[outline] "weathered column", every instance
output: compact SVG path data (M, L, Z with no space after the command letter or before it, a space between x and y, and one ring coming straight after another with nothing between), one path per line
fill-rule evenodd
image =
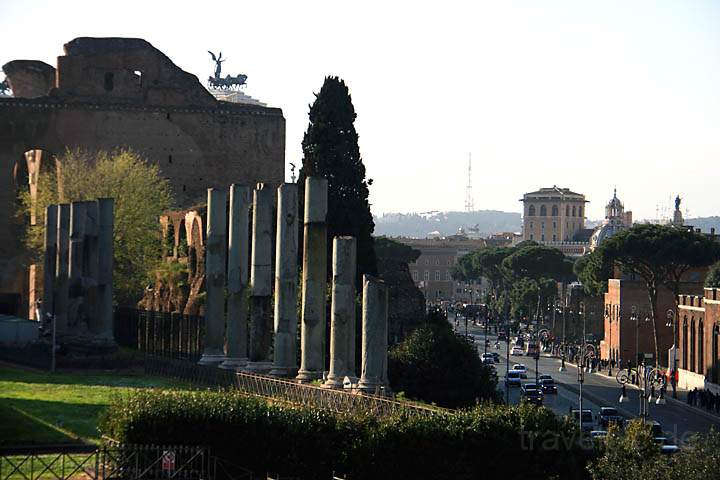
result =
M248 314L247 291L249 275L248 269L249 263L249 212L251 203L249 187L233 184L230 188L230 201L227 276L227 324L225 350L227 359L219 366L226 369L238 369L245 366L248 360L248 335L247 328Z
M270 375L286 377L295 376L297 372L297 283L298 213L298 198L297 183L285 183L278 188L277 193L276 249L275 266L274 353L274 365Z
M43 284L42 321L44 321L46 314L54 314L55 279L56 275L57 255L57 237L58 215L58 205L48 205L45 214L44 258L43 277Z
M327 228L326 224L327 208L327 179L320 177L307 177L305 185L304 214L304 239L302 285L301 336L301 366L296 378L303 383L322 378L324 368L327 266Z
M66 333L68 324L69 282L69 238L70 216L70 204L58 204L57 225L57 259L55 271L56 273L55 296L54 305L57 333Z
M68 285L68 329L77 331L81 328L81 320L83 316L83 295L84 295L82 278L83 274L83 257L85 217L85 202L72 202L70 205L70 225Z
M388 389L387 374L387 352L388 348L387 335L388 301L388 295L387 286L381 281L369 275L363 275L362 342L362 363L361 367L362 373L358 386L359 390L373 394L381 388Z
M226 191L212 188L208 190L206 233L206 296L204 346L202 356L198 363L202 365L215 365L221 363L225 358L223 350L225 327L225 291L225 252L226 244L225 240L226 224Z
M98 250L98 205L97 201L84 201L85 219L83 234L83 269L82 267L83 309L84 315L87 320L87 326L89 331L96 334L100 332L98 308L99 304L97 287L99 259Z
M114 264L113 260L114 250L113 238L114 226L114 198L99 198L97 202L97 253L98 257L97 270L97 301L96 316L97 320L94 324L94 331L99 338L114 344L114 322L112 301L113 293L113 270Z
M354 362L355 316L355 305L356 241L355 237L335 237L333 241L333 267L331 313L330 363L328 376L324 386L330 388L343 388L343 381L346 376L355 377ZM355 384L356 379L350 381Z
M259 183L254 191L251 273L250 287L251 291L250 300L251 309L250 314L249 362L244 369L249 372L262 373L270 372L272 365L270 350L272 331L270 312L272 297L272 231L273 191L268 184Z

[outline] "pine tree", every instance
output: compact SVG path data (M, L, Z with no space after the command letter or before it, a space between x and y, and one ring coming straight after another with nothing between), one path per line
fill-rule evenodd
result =
M299 173L299 181L301 212L304 198L304 184L306 176L322 176L328 179L328 246L332 246L332 237L342 235L357 237L358 273L376 274L376 259L372 234L375 228L368 199L372 179L366 179L366 170L361 158L358 143L358 135L354 126L356 115L348 88L342 79L328 76L309 111L309 125L302 142L303 152L303 164Z

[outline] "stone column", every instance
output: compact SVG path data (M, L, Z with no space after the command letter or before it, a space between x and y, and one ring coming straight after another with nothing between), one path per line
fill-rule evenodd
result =
M326 224L327 208L327 179L320 177L307 177L305 185L304 214L304 239L302 285L301 336L301 365L297 378L302 383L322 378L324 369L327 265L327 228Z
M94 325L94 332L101 339L114 344L114 321L112 299L113 295L114 241L114 198L99 198L97 202L97 253L98 257L97 270L97 320Z
M85 221L83 235L83 266L82 270L83 304L83 309L89 331L95 334L100 334L98 306L99 308L98 291L97 286L99 261L98 242L98 205L97 201L84 201Z
M254 191L253 214L252 250L250 287L251 291L250 302L251 306L250 317L249 361L245 368L247 372L266 373L272 369L272 362L270 358L270 351L272 331L270 312L272 297L272 231L273 191L268 184L259 183Z
M330 362L327 380L323 386L329 388L343 388L343 381L346 376L355 377L354 363L355 317L355 305L356 241L355 237L335 237L333 241L333 268L331 314ZM352 377L351 382L356 384L356 379Z
M72 202L70 205L70 225L68 285L68 329L79 333L79 329L82 327L81 322L83 315L83 297L84 293L83 284L83 257L85 217L85 202Z
M387 352L388 348L387 335L388 301L388 293L387 286L381 281L369 275L363 275L362 342L362 363L361 367L362 373L357 389L369 393L375 393L380 387L384 388L386 394L388 389L387 374Z
M251 203L249 187L233 184L230 188L230 202L227 277L227 326L225 350L227 359L219 366L226 369L239 369L245 366L248 360L248 334L247 330L248 312L247 293L249 274L249 212Z
M66 333L68 324L69 282L69 238L70 216L70 204L58 204L57 225L57 259L55 271L56 276L54 308L56 320L57 333Z
M44 258L43 277L43 284L42 321L44 321L46 314L54 314L55 283L57 260L57 238L58 216L58 205L48 205L45 214Z
M274 366L271 375L286 377L295 376L297 371L297 268L298 230L298 198L297 183L285 183L277 189L277 206L275 275L274 346Z
M202 365L215 365L223 362L225 358L223 350L225 327L225 264L226 204L227 196L225 191L217 189L208 188L206 243L206 296L204 346L202 356L198 363Z

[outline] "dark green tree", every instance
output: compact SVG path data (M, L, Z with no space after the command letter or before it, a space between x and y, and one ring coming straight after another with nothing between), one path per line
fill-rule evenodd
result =
M595 258L584 267L585 274L597 279L606 279L613 265L619 267L622 272L635 275L643 279L646 285L653 329L656 364L659 359L657 332L657 299L660 286L665 286L673 293L676 303L680 290L681 277L691 269L710 265L720 257L720 245L709 237L681 227L650 224L639 224L614 235L604 241L596 251L599 258Z
M607 288L607 281L612 275L612 265L602 264L603 260L600 250L596 250L577 259L574 264L573 269L577 277L582 284L585 292L589 295L598 295L604 293Z
M503 260L502 267L508 276L515 278L521 278L525 277L534 279L547 278L552 278L559 281L563 280L572 275L572 264L568 263L564 254L559 249L538 245L530 245L516 249L513 253Z
M361 158L358 143L358 135L354 126L356 115L349 91L344 81L337 77L330 76L325 79L322 87L309 111L309 125L302 142L303 154L303 164L299 173L299 196L301 207L299 211L303 212L305 178L309 176L322 176L328 179L328 210L327 219L329 247L334 236L353 236L357 238L358 273L376 274L376 259L373 241L374 222L370 210L368 198L372 179L366 179L366 170Z

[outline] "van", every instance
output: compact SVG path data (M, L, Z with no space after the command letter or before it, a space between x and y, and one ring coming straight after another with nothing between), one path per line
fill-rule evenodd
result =
M571 417L575 422L580 424L581 431L585 431L589 432L594 430L594 423L593 414L591 410L587 409L583 409L582 414L581 421L579 421L580 413L578 409L573 409L571 413Z

